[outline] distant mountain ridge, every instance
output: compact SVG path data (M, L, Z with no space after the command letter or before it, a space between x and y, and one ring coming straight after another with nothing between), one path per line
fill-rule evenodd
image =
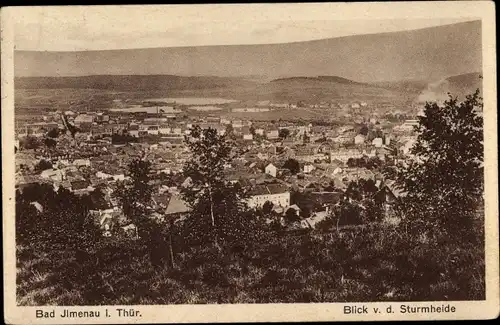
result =
M294 43L255 45L206 46L192 47L70 52L41 52L15 51L15 75L28 77L41 76L133 75L158 75L239 77L252 75L266 76L272 79L300 76L341 76L346 79L362 82L390 81L408 79L423 80L438 79L482 70L481 21L473 21L416 30L378 34L369 34Z

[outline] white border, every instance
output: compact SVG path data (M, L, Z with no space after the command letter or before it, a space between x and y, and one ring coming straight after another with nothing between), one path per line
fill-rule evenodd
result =
M2 101L2 162L4 246L4 311L6 323L17 324L118 323L136 323L140 322L159 323L225 322L332 321L468 319L490 319L498 317L500 307L499 286L497 160L497 124L495 26L494 2L485 1L462 1L456 2L441 1L435 2L359 3L284 4L218 5L164 6L155 6L157 10L190 10L206 17L212 13L243 14L254 19L302 18L315 19L355 19L430 18L478 17L482 20L483 46L483 62L485 162L486 279L486 301L442 302L456 307L457 312L450 314L418 314L404 315L397 313L389 314L343 315L343 303L203 305L131 306L141 311L142 318L134 319L113 317L94 319L75 319L73 323L64 319L36 319L34 311L40 307L20 307L16 305L15 293L16 285L14 214L14 161L13 60L14 22L18 14L29 15L31 7L9 7L1 9ZM354 305L385 308L391 305L397 310L401 304L410 304L414 306L428 306L429 302L417 303L391 303L358 303ZM51 10L67 10L69 20L71 11L92 10L97 8L76 6L72 7L51 7ZM73 310L99 310L119 308L119 306L96 307L67 307ZM114 6L102 6L98 8L104 13L113 14ZM126 11L131 15L140 7L128 6ZM58 314L64 307L54 307ZM437 307L441 302L431 302Z

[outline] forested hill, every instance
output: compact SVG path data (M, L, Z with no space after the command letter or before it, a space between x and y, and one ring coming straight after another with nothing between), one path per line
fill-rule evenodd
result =
M283 83L285 82L306 81L311 81L330 82L342 84L358 84L360 85L365 83L362 83L351 80L337 76L327 76L307 77L299 76L297 77L280 78L272 80L271 82L279 82Z

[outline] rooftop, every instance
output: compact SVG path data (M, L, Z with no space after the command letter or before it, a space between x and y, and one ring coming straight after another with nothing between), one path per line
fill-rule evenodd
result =
M289 192L286 186L285 186L281 184L260 184L262 185L257 185L248 192L252 196L258 195L275 194L279 194Z

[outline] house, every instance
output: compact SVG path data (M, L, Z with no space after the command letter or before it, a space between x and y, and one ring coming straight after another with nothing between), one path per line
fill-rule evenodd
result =
M388 134L384 136L384 145L389 146L391 143L391 136L392 135Z
M93 115L83 114L79 114L74 120L74 122L75 126L79 127L86 126L91 126L94 121L94 117Z
M41 172L40 177L43 179L50 179L56 181L63 181L66 177L65 172L64 170L56 169L57 170L52 169L48 169Z
M241 131L244 140L253 140L253 135L250 131L250 128L247 126L246 126L242 128Z
M337 177L333 178L333 184L336 189L345 190L347 189L347 185L341 177Z
M262 152L260 150L257 154L257 158L261 160L265 160L269 159L269 154L266 152Z
M85 180L78 180L74 181L71 181L70 183L71 185L70 190L76 194L83 194L92 191L93 189L90 184L89 181Z
M374 146L377 148L379 148L383 146L383 139L379 137L380 138L377 138L373 139L372 144Z
M190 187L192 186L193 182L191 178L192 177L187 177L183 182L181 185L181 187L185 188Z
M285 211L283 207L279 206L274 206L273 204L272 211L273 213L281 215L284 214Z
M89 159L75 159L72 164L75 166L80 167L85 166L90 167L91 163Z
M375 199L382 203L384 210L385 214L384 221L391 224L395 224L399 223L400 219L394 215L394 207L399 197L403 197L407 194L405 192L395 186L395 182L393 180L389 180L382 184L381 185L379 191L375 195Z
M365 136L361 134L359 134L354 137L354 143L355 145L359 145L364 144L365 140Z
M255 134L262 136L264 135L264 129L260 128L256 128L255 130Z
M360 158L364 155L363 154L360 150L351 148L353 149L342 149L334 150L330 152L330 161L333 161L334 159L338 160L342 162L346 162L351 158Z
M130 124L128 128L128 132L131 136L138 137L139 137L139 125L135 124Z
M274 177L277 177L277 171L278 171L277 167L270 163L265 168L265 173Z
M216 130L218 135L222 136L225 135L226 131L226 129L223 125L217 124L213 125L212 128Z
M121 229L124 234L125 235L132 238L137 239L139 238L138 233L138 231L136 225L132 224L129 224L129 225L121 227Z
M419 124L418 120L407 120L401 125L395 126L392 130L396 133L408 134L414 132L416 126L420 125Z
M99 172L96 172L95 176L100 179L107 179L112 178L112 175L110 174L105 173L101 171L97 171Z
M332 172L332 175L336 175L341 174L343 173L343 169L339 166L335 168L334 168Z
M399 148L399 151L405 155L409 155L411 154L411 150L416 142L416 140L412 139L410 139L404 143L404 145Z
M126 176L122 173L123 174L116 174L112 175L113 180L116 181L125 181L123 180L130 178Z
M172 194L168 203L165 213L168 216L178 216L183 215L187 213L191 210L187 203L180 197L176 194Z
M301 146L296 148L295 151L295 158L300 161L310 162L311 163L316 161L327 160L328 157L323 153L318 152L318 150L319 146L314 147L316 146L306 145L308 146Z
M315 168L315 166L311 164L305 164L303 168L305 174L306 173L311 173Z
M271 129L267 131L266 134L267 139L271 140L278 139L279 137L279 133L278 129Z
M291 147L295 144L297 143L301 143L302 141L300 139L289 137L288 137L282 140L282 146L286 146Z
M324 211L322 211L314 213L313 215L307 218L301 220L301 227L307 229L315 229L318 223L324 220L325 220L328 215L328 210Z
M248 206L252 208L262 207L267 200L272 203L276 206L287 207L290 203L290 192L284 185L275 183L277 184L263 184L257 185L249 191L250 196L247 200Z
M225 118L222 118L221 116L219 123L223 125L231 124L231 121Z
M107 232L111 231L115 223L111 214L107 212L104 212L100 218L99 223L100 228L104 231Z
M160 124L159 127L158 132L163 135L170 134L172 129L171 128L168 124Z
M233 128L242 128L244 125L243 121L239 120L233 120L231 124Z

